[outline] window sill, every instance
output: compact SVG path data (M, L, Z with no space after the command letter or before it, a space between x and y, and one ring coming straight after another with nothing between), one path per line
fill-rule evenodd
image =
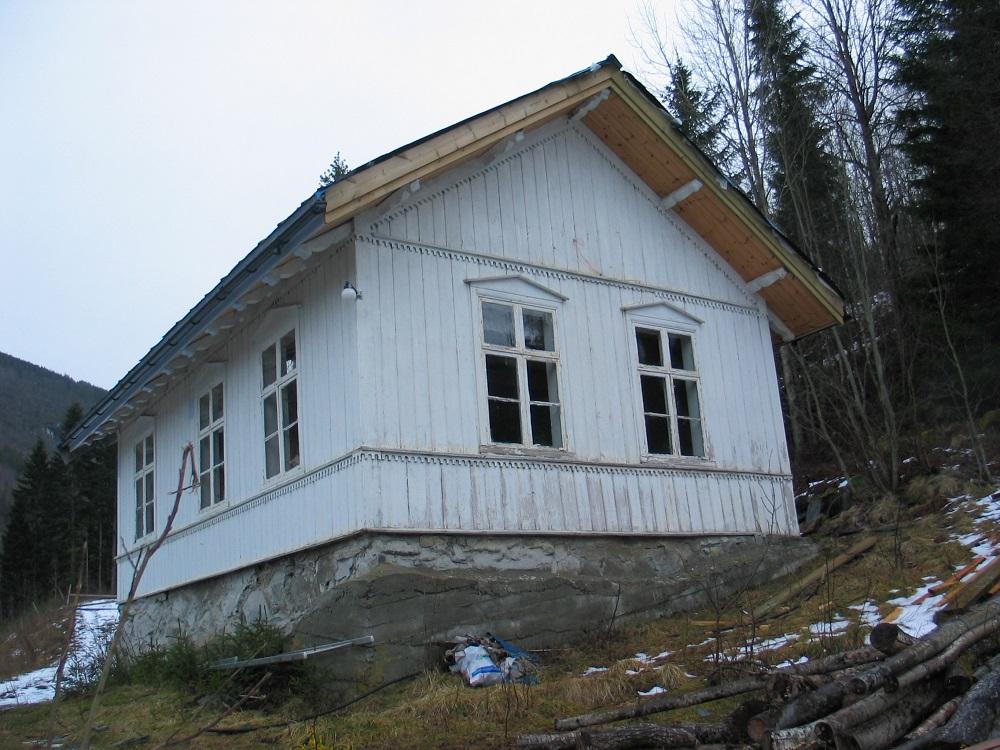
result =
M576 458L575 454L565 449L557 448L495 444L482 444L479 448L480 455L514 456L571 460Z
M261 491L266 492L284 484L299 478L305 474L306 470L304 464L301 463L293 469L281 472L269 478L264 479L261 487Z
M717 468L716 462L708 458L688 456L671 456L652 454L643 454L640 459L640 464L648 466L668 468L692 469L713 469Z
M229 508L231 504L230 500L227 498L204 508L199 507L198 514L198 518L206 518L210 517L218 512L221 512Z

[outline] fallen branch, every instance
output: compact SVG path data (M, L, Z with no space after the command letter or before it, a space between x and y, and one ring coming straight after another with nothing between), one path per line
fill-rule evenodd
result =
M131 607L136 598L140 582L151 558L165 541L170 532L179 509L181 497L184 491L198 486L198 474L195 462L193 445L189 442L183 449L177 487L172 508L163 531L151 546L146 550L134 571L131 586L127 597L120 609L118 622L106 654L99 682L94 692L80 745L80 750L89 750L93 725L96 719L101 697L108 681L117 652L120 648ZM192 486L187 488L184 484L185 470L190 458L191 464Z
M763 618L773 610L811 586L822 582L833 571L874 547L878 540L875 536L869 536L857 543L845 552L790 586L774 597L753 610L751 619L757 621Z
M272 673L268 672L261 677L248 693L244 695L235 703L226 709L210 722L189 735L178 739L167 739L156 746L153 750L160 750L169 746L186 744L206 733L209 732L223 720L230 715L241 708L244 704L256 696L258 691L271 677Z
M555 728L560 731L574 730L583 727L609 723L623 719L639 717L670 710L687 707L753 691L766 689L772 676L776 674L805 675L834 672L852 665L868 663L884 656L874 648L862 648L799 665L785 667L766 673L714 686L680 696L662 695L638 701L634 704L610 708L588 714L556 720Z
M523 735L516 740L515 746L532 750L571 750L578 747L593 748L597 750L617 750L623 748L679 748L701 746L705 743L726 743L736 740L730 726L721 724L705 725L669 726L650 724L638 724L606 730L589 730L583 729L567 733L554 733Z

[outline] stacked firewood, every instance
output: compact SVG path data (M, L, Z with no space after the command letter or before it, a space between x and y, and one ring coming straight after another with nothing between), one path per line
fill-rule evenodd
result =
M960 611L950 607L938 629L916 640L891 623L880 624L871 632L871 646L765 672L678 696L660 695L633 703L556 721L555 733L521 736L516 745L539 750L586 747L605 748L738 746L776 750L808 750L834 747L838 750L874 750L884 748L961 748L1000 736L1000 594ZM593 729L610 723L751 693L763 694L766 700L746 700L726 723L677 726L644 723Z

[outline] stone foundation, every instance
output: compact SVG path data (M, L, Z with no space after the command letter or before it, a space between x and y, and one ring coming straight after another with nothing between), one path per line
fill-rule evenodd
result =
M242 620L264 619L291 634L296 648L372 634L376 646L341 650L321 660L329 669L331 689L340 691L383 682L424 667L438 659L440 644L454 634L491 632L530 648L556 647L592 632L606 632L611 624L690 609L721 599L746 586L789 573L816 553L807 540L787 537L745 537L639 538L633 537L433 535L366 533L136 601L128 631L134 646L163 645L180 631L200 642Z

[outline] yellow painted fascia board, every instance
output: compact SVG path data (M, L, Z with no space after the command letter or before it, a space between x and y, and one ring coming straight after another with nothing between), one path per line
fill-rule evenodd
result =
M839 324L844 320L843 301L816 273L803 258L796 253L785 248L773 231L742 199L720 185L718 173L699 155L695 153L683 142L666 121L664 113L650 102L627 80L620 70L611 71L611 88L650 128L673 147L674 151L684 164L700 179L703 184L725 207L742 220L748 230L768 248L782 265L813 294Z
M592 73L568 80L516 100L439 134L383 161L336 182L326 190L325 232L416 180L428 179L469 158L485 151L519 131L531 128L576 107L609 86L611 71L605 67Z

